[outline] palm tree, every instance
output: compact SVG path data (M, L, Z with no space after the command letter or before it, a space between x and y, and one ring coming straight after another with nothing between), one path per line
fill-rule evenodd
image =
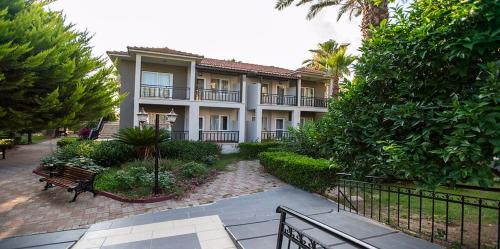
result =
M337 18L337 22L344 14L349 13L350 20L353 15L356 17L362 15L361 28L363 40L368 37L370 26L378 27L383 19L388 19L388 2L391 0L381 0L376 5L375 0L299 0L296 6L300 6L306 4L311 4L307 17L309 20L315 17L323 9L330 6L341 6ZM281 10L291 5L295 0L277 0L275 8Z
M313 54L312 59L306 60L303 62L307 67L323 71L333 76L333 84L334 88L332 94L334 95L338 92L338 88L341 77L342 78L350 75L351 71L350 67L352 63L356 60L356 57L348 54L347 49L349 44L339 44L333 40L329 40L319 44L317 49L308 50Z

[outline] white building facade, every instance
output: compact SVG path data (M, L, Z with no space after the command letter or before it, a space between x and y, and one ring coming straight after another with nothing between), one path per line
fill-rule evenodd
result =
M335 90L332 79L323 73L318 71L307 69L290 70L271 66L267 66L231 61L206 58L199 55L163 48L128 47L126 51L109 51L108 55L117 65L122 93L128 94L120 106L120 128L140 125L136 114L143 108L150 116L147 122L154 124L155 114L160 114L160 124L165 125L164 115L173 109L179 115L176 122L170 128L173 139L210 141L220 143L239 143L247 141L278 140L288 136L288 129L291 125L295 127L305 122L316 120L327 111L328 99Z

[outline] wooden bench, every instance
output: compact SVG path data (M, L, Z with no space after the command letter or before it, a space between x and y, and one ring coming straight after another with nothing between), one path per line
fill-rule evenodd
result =
M74 202L79 194L87 191L93 193L94 198L96 194L93 187L94 180L96 173L92 171L76 167L69 166L63 165L65 166L54 166L52 167L42 166L34 170L33 173L42 176L39 182L47 182L43 190L56 186L66 188L68 192L74 192L74 198L69 202Z

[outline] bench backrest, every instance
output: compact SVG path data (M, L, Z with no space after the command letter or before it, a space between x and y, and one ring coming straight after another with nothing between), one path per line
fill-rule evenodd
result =
M75 180L82 180L86 181L92 179L96 173L92 171L91 171L81 168L69 166L63 166L62 173L63 176L70 179Z

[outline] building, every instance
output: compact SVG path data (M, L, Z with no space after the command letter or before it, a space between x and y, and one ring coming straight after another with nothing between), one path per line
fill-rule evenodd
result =
M317 119L327 111L328 98L334 89L332 79L322 72L305 68L295 70L224 60L205 58L200 55L178 51L167 48L127 47L127 51L107 51L108 56L117 63L121 85L121 92L128 93L120 108L120 128L139 125L137 114L142 108L150 115L148 123L154 124L156 114L166 114L173 108L179 116L171 128L173 139L203 140L224 143L237 143L242 142L280 139L288 135L288 127L297 126L305 122ZM166 125L163 116L161 116L160 125Z

